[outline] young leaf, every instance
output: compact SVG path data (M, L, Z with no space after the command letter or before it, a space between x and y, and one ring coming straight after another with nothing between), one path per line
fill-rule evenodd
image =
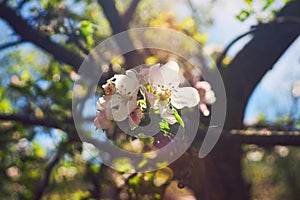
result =
M180 125L180 126L184 127L184 122L176 109L173 109L174 114L175 118Z
M161 131L165 134L168 134L170 129L169 123L167 121L163 120L160 122L159 123Z

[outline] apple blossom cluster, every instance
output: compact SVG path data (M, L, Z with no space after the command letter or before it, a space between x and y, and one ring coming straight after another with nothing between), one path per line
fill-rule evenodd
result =
M207 104L212 104L216 99L209 83L205 81L197 81L192 85L195 87L180 87L180 83L181 79L178 64L174 61L170 61L163 65L157 64L150 67L144 68L137 72L135 69L127 70L125 74L121 74L115 75L110 79L107 82L103 87L105 95L99 98L97 102L97 114L94 123L97 129L101 129L104 130L113 127L114 122L119 122L127 120L131 130L140 125L140 123L146 118L148 117L150 108L161 117L162 121L171 125L178 123L182 125L182 121L177 111L185 107L191 108L198 105L201 112L207 117L210 113Z

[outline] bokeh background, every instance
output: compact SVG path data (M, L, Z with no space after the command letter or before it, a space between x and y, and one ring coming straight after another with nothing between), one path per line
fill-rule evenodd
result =
M7 199L210 199L299 199L300 183L300 153L299 148L300 108L300 38L300 1L278 0L207 0L199 1L193 0L165 1L149 0L89 0L85 1L77 0L0 0L0 181L0 199ZM95 46L110 36L131 28L151 26L169 28L184 33L193 38L203 45L205 54L215 60L214 70L219 69L223 77L228 99L227 116L224 131L215 149L204 159L199 159L196 155L205 135L209 118L202 117L198 135L192 147L176 162L170 166L154 172L144 173L126 173L128 162L120 163L123 167L122 174L101 164L79 139L73 124L71 104L73 84L78 78L77 71L85 57ZM112 74L122 72L132 64L165 61L161 53L150 51L137 58L131 55L120 59L110 58L111 63L102 69L107 69L106 78L110 78ZM125 148L132 150L136 147L134 141L123 141ZM169 139L164 137L156 140L164 141ZM98 93L102 93L100 84Z

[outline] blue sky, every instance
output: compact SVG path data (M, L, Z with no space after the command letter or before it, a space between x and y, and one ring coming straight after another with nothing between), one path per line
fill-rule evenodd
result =
M292 104L292 98L291 93L292 85L295 81L300 80L300 37L293 44L285 53L275 65L265 76L255 90L248 103L244 120L246 124L250 124L254 122L258 115L261 113L265 114L268 121L273 122L279 117L289 114ZM244 8L246 8L244 1L238 0L218 0L212 9L212 13L214 21L213 25L206 30L209 36L208 45L216 44L224 47L225 46L238 36L248 31L251 26L256 24L256 19L253 17L243 22L238 21L235 16ZM246 38L238 42L237 42L229 53L230 56L234 56L235 54L251 38ZM274 3L273 8L279 8L283 6L283 1L278 0ZM261 13L260 16L263 16L267 14L267 13ZM254 6L260 7L256 3Z
M275 65L272 70L268 71L253 93L249 100L246 110L244 121L247 125L254 123L259 114L264 114L268 122L273 122L280 117L288 115L292 106L292 99L291 92L292 86L295 81L300 80L300 38L298 38L290 48L285 53ZM256 17L263 17L268 15L270 11L260 12L243 22L236 19L236 15L238 15L240 11L247 8L245 1L239 0L217 0L213 5L211 10L208 12L212 15L213 21L213 25L203 29L205 33L209 36L207 43L209 45L225 47L233 40L237 37L246 32L249 31L250 27L257 24ZM185 3L187 1L179 1L179 4L174 4L169 10L176 12L181 19L189 15L190 15L190 10ZM233 57L251 38L250 36L242 39L232 46L232 47L228 53L229 56ZM209 0L192 0L195 7L210 8ZM275 0L271 7L273 9L280 9L284 4L284 0ZM253 9L258 11L262 6L263 1L253 0ZM297 116L300 115L298 111Z

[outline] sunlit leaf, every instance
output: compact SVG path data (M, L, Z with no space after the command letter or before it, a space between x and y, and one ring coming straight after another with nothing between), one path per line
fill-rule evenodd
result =
M156 170L153 180L153 184L157 187L159 187L169 182L173 179L174 174L172 170L172 169L168 168L170 167L166 167L161 169L160 168L157 172Z
M245 21L250 15L250 11L246 10L242 10L236 17L237 19L241 21Z
M174 115L177 121L180 125L180 126L184 127L184 122L176 109L173 109Z

